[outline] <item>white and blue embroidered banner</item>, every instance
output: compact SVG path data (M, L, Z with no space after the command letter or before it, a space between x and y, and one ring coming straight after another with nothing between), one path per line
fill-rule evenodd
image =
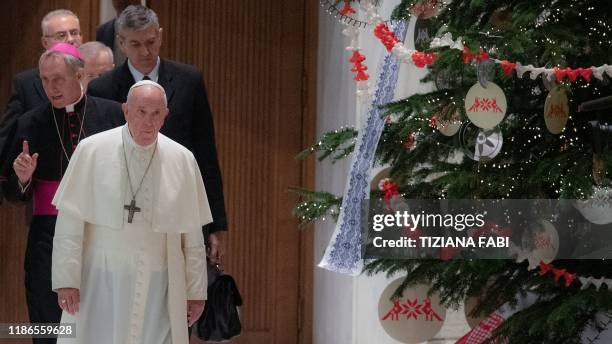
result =
M400 67L399 60L389 52L384 58L379 70L376 92L369 110L366 124L359 132L348 179L345 188L342 205L337 223L333 234L324 256L318 266L331 271L358 276L362 271L361 242L362 221L366 220L363 214L363 205L370 196L370 171L377 145L383 129L384 123L379 107L393 100ZM406 23L402 21L395 26L394 31L400 41L404 40Z

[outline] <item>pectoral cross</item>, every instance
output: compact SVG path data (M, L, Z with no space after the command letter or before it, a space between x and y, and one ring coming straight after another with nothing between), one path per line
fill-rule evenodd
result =
M132 223L132 222L134 215L135 212L140 212L141 210L138 206L137 208L135 204L135 200L134 198L130 201L132 202L128 205L124 205L124 209L127 210L128 210L129 214L128 215L128 223Z

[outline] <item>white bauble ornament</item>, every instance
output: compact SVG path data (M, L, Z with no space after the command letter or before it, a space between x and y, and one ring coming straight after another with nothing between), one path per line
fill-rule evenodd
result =
M507 108L507 101L502 89L493 82L488 82L485 89L479 82L471 87L466 96L465 101L465 108L467 116L474 125L484 129L490 129L498 125L504 118Z
M591 198L584 200L577 200L574 202L574 206L589 222L599 225L603 225L612 223L612 188L606 187L596 187Z
M441 329L445 319L446 313L446 308L441 305L439 296L436 295L428 296L429 285L419 285L406 289L400 299L390 300L390 298L403 280L403 278L398 278L389 284L384 290L380 297L378 307L378 316L380 324L388 335L397 341L404 343L420 343L432 339Z
M452 136L456 134L461 126L461 122L459 118L459 113L455 111L451 119L438 119L436 122L436 128L445 136Z
M485 315L474 316L470 315L473 310L476 306L479 300L478 298L474 297L470 297L465 301L464 305L464 309L466 320L471 329L475 328L479 325L481 321L485 320L488 317Z
M561 86L557 86L550 91L546 98L544 109L544 116L547 129L553 134L560 134L564 129L567 123L569 116L569 109L568 100L565 88Z
M540 262L549 263L554 260L558 253L560 244L559 239L559 235L552 223L546 220L540 219L530 226L528 230L523 233L522 240L522 248L527 254L530 264L539 264Z

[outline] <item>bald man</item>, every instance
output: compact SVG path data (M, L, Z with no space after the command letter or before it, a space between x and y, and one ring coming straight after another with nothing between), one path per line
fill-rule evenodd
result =
M134 343L189 344L187 328L199 318L203 310L207 284L205 247L201 227L212 221L204 185L196 160L190 151L159 132L168 113L166 94L160 85L152 81L140 81L131 86L122 108L127 122L124 126L94 135L82 141L72 158L53 201L59 212L55 232L52 266L53 289L58 292L58 304L63 308L62 323L77 323L77 339L60 339L58 343L104 344L109 343Z
M83 88L86 89L89 82L106 72L111 70L115 67L113 60L113 54L112 50L102 43L95 41L89 42L82 45L79 49L84 60L84 76L82 82Z

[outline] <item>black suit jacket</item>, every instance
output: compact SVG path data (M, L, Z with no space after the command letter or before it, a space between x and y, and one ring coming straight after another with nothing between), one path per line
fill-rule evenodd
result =
M61 145L58 139L58 129L56 129L50 103L48 101L21 115L16 121L16 132L11 142L7 144L8 158L2 164L0 168L3 174L9 176L6 185L6 198L11 201L20 202L30 201L34 187L30 187L26 193L22 194L17 182L17 178L11 164L22 151L22 140L28 140L31 154L39 153L38 163L32 177L32 183L36 184L37 180L60 180L69 162L63 158ZM120 103L104 99L88 96L82 103L78 110L81 114L86 111L83 123L83 130L88 136L120 126L125 122ZM66 114L64 110L55 110L57 115L62 117ZM62 143L68 141L69 134L67 131ZM66 148L71 153L72 148Z
M115 24L116 18L115 18L99 26L96 31L96 40L103 43L110 48L114 50L115 32Z
M0 164L3 164L8 158L9 145L15 134L17 126L17 119L23 114L48 101L42 85L38 68L25 71L18 74L13 78L12 85L11 94L5 111L0 119ZM0 204L3 197L2 189L0 186Z
M213 224L207 228L211 232L227 229L227 223L221 175L217 155L213 121L201 72L194 67L161 58L158 82L165 90L168 101L169 114L161 130L162 133L192 151L202 173L213 218ZM135 82L126 62L120 66L91 81L88 86L88 93L94 96L118 101L122 103L126 101L129 89Z

